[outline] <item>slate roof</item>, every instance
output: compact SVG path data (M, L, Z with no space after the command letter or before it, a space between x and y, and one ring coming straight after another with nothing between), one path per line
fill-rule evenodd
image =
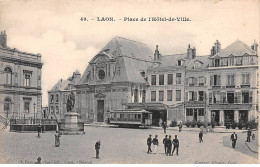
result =
M57 91L66 90L66 89L71 81L67 79L68 80L59 80L53 87L49 92Z
M166 55L160 57L159 62L162 63L158 66L161 67L176 66L177 66L178 59L179 60L184 60L183 66L186 66L188 64L189 60L188 58L187 60L187 53L182 53L182 54Z
M120 37L115 37L93 58L90 62L94 61L96 56L103 54L107 55L110 59L114 59L116 68L115 70L115 74L110 82L126 82L143 83L147 83L141 75L140 72L142 71L146 71L147 67L152 65L153 57L153 53L151 49L146 45L142 43ZM84 84L95 84L97 83L92 83L87 81L86 79L88 74L89 74L90 69L90 65L88 65L87 69L86 69L77 85Z
M207 68L210 62L210 58L209 60L210 56L209 55L205 56L196 56L193 60L192 58L187 66L187 69L194 69L195 62L200 62L201 64L201 68L199 69L203 69Z
M212 56L211 58L222 57L227 57L231 55L238 56L242 56L246 54L252 55L256 55L256 51L253 50L247 45L241 41L239 40L237 40L231 44L224 49Z

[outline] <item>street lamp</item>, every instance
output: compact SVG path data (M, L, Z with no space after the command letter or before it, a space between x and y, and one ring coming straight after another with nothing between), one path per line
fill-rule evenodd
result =
M36 104L34 102L33 106L34 104L34 125L35 123L35 106Z

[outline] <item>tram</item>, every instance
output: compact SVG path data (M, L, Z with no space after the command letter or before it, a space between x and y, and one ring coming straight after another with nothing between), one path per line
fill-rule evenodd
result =
M151 126L152 122L152 113L148 111L144 110L138 110L128 109L130 110L124 109L120 109L122 110L114 110L110 112L110 124L118 125L120 127L131 127L138 128L141 126L145 128L147 128Z

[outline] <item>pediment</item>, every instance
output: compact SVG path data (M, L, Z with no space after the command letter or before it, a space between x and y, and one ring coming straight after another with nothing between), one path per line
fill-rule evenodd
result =
M105 98L107 96L105 94L99 93L97 94L95 94L94 97L97 98Z

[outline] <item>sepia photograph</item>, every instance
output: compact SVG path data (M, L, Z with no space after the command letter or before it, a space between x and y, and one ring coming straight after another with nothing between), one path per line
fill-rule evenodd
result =
M259 83L258 60L260 36L260 0L129 0L123 1L115 0L0 0L0 164L156 164L259 164Z

